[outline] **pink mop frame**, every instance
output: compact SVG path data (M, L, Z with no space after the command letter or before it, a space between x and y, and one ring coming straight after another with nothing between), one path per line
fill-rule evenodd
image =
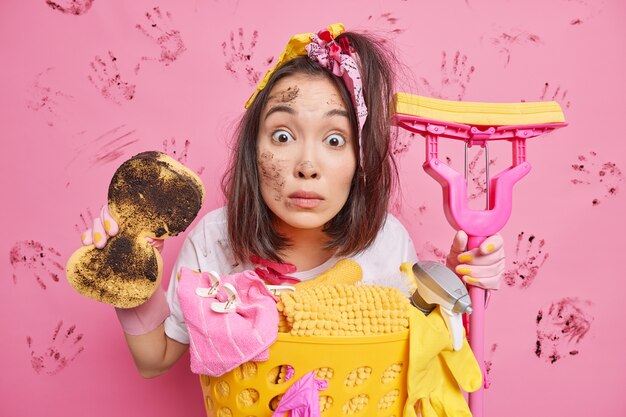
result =
M530 171L531 166L526 160L526 139L538 136L568 125L565 123L552 123L504 126L482 126L462 124L397 113L392 116L393 124L424 136L426 140L426 159L423 165L425 171L442 186L444 209L448 221L455 230L463 230L469 235L468 250L476 248L488 237L500 231L509 219L512 208L512 186ZM487 187L492 193L488 201L488 210L473 210L468 207L467 188L466 178L438 159L438 137L462 140L469 146L478 145L484 148L488 140L509 140L512 144L512 165L489 180ZM481 288L470 285L468 289L471 298L473 311L470 316L468 339L483 374L484 388L489 387L484 368L484 315L489 293ZM483 417L483 387L477 391L469 394L469 405L474 417Z

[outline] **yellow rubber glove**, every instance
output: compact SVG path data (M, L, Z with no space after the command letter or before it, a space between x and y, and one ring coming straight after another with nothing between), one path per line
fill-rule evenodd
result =
M471 412L461 390L468 392L476 391L482 385L482 379L478 364L466 339L461 351L443 351L432 363L429 375L434 384L428 397L420 399L418 407L422 417L472 417Z
M477 390L482 383L482 373L465 337L462 349L454 352L449 333L444 320L438 307L426 317L418 309L412 309L410 316L410 355L407 384L408 396L404 412L404 417L416 417L415 408L419 409L422 417L461 417L472 416L460 388L470 392Z

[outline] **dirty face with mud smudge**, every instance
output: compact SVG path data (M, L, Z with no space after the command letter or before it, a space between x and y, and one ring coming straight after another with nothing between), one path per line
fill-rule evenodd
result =
M353 134L348 116L349 109L343 101L337 87L327 78L294 74L281 79L274 85L267 103L261 114L257 144L258 167L262 197L274 215L278 229L283 233L288 233L289 229L320 229L342 209L348 197L357 162Z

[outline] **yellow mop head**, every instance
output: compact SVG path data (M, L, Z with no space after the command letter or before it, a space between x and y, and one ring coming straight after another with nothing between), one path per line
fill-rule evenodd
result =
M554 101L543 102L507 103L461 102L437 99L404 93L396 93L393 100L392 113L421 117L434 120L451 122L461 124L484 126L500 126L523 125L554 123L561 123L565 121L560 105Z

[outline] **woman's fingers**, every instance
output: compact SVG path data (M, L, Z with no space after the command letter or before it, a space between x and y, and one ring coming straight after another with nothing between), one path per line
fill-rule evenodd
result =
M92 228L88 228L90 229L85 230L82 235L81 237L81 241L83 245L87 246L92 244L93 242L93 235Z
M100 212L100 217L94 219L93 226L82 233L81 240L82 244L86 246L93 244L97 249L102 249L105 247L109 237L113 237L117 235L119 231L119 226L110 213L108 205L104 205ZM161 239L146 237L146 241L153 247L161 253L164 246L164 239Z
M110 213L107 205L104 205L100 212L100 217L94 219L92 227L88 229L82 234L81 239L83 245L89 245L93 244L96 248L101 249L105 246L108 240L108 237L114 237L119 231L119 227L117 223L113 218Z
M496 263L484 265L468 264L461 264L456 267L455 270L457 274L461 275L466 283L486 289L498 289L505 270L505 259L503 258Z
M497 262L493 264L484 265L468 264L462 264L458 265L455 269L458 275L467 275L471 276L475 278L480 278L492 276L503 273L505 268L505 261L506 260L502 259Z
M463 252L466 251L467 247L468 239L468 235L464 231L460 230L455 234L451 247L450 252L458 255Z
M505 255L502 236L498 233L485 239L479 247L454 255L455 244L458 243L456 235L448 260L448 265L453 267L456 273L462 277L463 281L468 284L480 287L486 289L498 289L505 270Z
M161 239L146 237L146 240L150 245L161 253L164 246L164 239Z
M481 266L486 265L491 265L496 263L505 258L503 247L487 255L483 255L478 247L469 251L461 253L457 256L457 260L456 264L459 265L463 264L470 265L477 265Z
M101 218L97 217L99 218L94 219L93 229L93 243L97 249L101 249L105 246L108 239L104 226L102 222Z
M457 258L458 264L487 265L495 264L505 257L502 235L497 234L487 238L478 248L475 248L465 252L458 254Z
M498 290L501 280L501 276L488 277L477 279L473 277L469 276L463 276L462 278L465 283L469 285L476 286L488 290Z
M483 255L487 255L491 253L495 252L503 248L504 241L501 235L498 233L491 236L486 239L481 243L479 247L480 251Z
M462 252L466 251L467 247L468 237L464 231L460 230L456 232L448 256L447 254L446 263L447 267L454 270L457 264L459 264L458 257Z
M101 212L101 217L103 224L104 229L108 236L112 237L118 234L119 229L118 225L109 212L108 205L103 205Z

